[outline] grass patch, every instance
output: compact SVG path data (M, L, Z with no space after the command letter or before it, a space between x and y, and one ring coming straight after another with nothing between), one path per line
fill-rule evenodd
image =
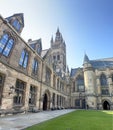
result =
M87 110L89 111L85 110L78 110L64 115L62 116L60 116L51 120L41 123L37 125L35 125L31 127L27 128L27 130L113 130L113 111L103 111Z

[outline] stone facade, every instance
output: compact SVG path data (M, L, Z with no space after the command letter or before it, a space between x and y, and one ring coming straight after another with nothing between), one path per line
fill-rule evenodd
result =
M113 109L113 58L110 58L98 60L90 60L86 54L84 58L83 68L79 68L71 69L71 73L70 73L66 63L66 46L61 33L57 28L55 39L51 38L51 48L44 50L42 48L42 44L41 39L35 40L29 39L28 42L25 42L20 35L24 27L24 19L23 14L14 14L14 15L4 19L1 15L0 18L0 111L4 110L13 112L14 111L29 111L46 110L50 110L68 108L94 109Z
M71 70L71 75L72 83L71 87L72 89L71 94L73 98L72 99L72 104L71 102L72 107L78 108L95 109L104 109L106 110L113 109L113 58L109 58L96 60L89 60L88 56L86 54L84 58L83 68L76 68ZM81 78L82 76L84 78ZM82 81L83 79L83 83ZM81 74L81 77L80 76Z
M53 69L53 63L47 58L50 58L52 53L51 52L51 48L46 51L42 50L41 39L33 41L30 39L28 43L23 40L20 35L22 30L24 26L23 14L16 14L12 16L5 19L1 16L0 17L0 106L1 110L15 110L19 111L22 110L28 111L37 110L44 110L68 108L69 106L68 104L69 100L68 95L69 91L69 87L67 87L67 84L63 77ZM17 21L14 20L18 20L21 24L19 26ZM9 39L13 39L12 41Z

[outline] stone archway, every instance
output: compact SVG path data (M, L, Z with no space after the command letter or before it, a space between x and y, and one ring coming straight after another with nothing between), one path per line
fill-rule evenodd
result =
M43 102L43 110L47 110L47 108L48 98L46 92L44 95Z
M106 110L110 110L110 103L109 102L105 100L103 103L103 109Z
M43 96L43 110L49 110L50 108L50 94L49 90L46 90Z

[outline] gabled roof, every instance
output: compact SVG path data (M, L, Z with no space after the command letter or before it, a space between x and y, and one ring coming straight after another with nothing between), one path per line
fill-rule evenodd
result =
M42 58L44 58L47 54L49 50L50 49L45 49L47 50L42 50L41 55Z
M40 44L41 49L42 47L42 43L41 38L37 40L33 40L32 42L31 38L29 42L28 40L30 46L31 45L35 44L33 45Z
M17 17L21 18L21 21L24 28L24 14L22 13L18 13L16 14L15 14L9 17L8 17L4 19L8 20L9 23L10 21L13 17Z

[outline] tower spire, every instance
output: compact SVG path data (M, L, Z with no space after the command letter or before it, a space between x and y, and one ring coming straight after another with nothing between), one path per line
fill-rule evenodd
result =
M63 39L61 34L59 30L59 26L57 29L55 40L55 42L56 42L60 41L60 43Z
M51 43L53 43L53 35L51 38Z
M60 33L59 28L60 27L57 27L57 31L56 34L59 34Z
M88 63L89 63L90 60L89 59L86 53L85 53L84 57L84 61L83 64Z

